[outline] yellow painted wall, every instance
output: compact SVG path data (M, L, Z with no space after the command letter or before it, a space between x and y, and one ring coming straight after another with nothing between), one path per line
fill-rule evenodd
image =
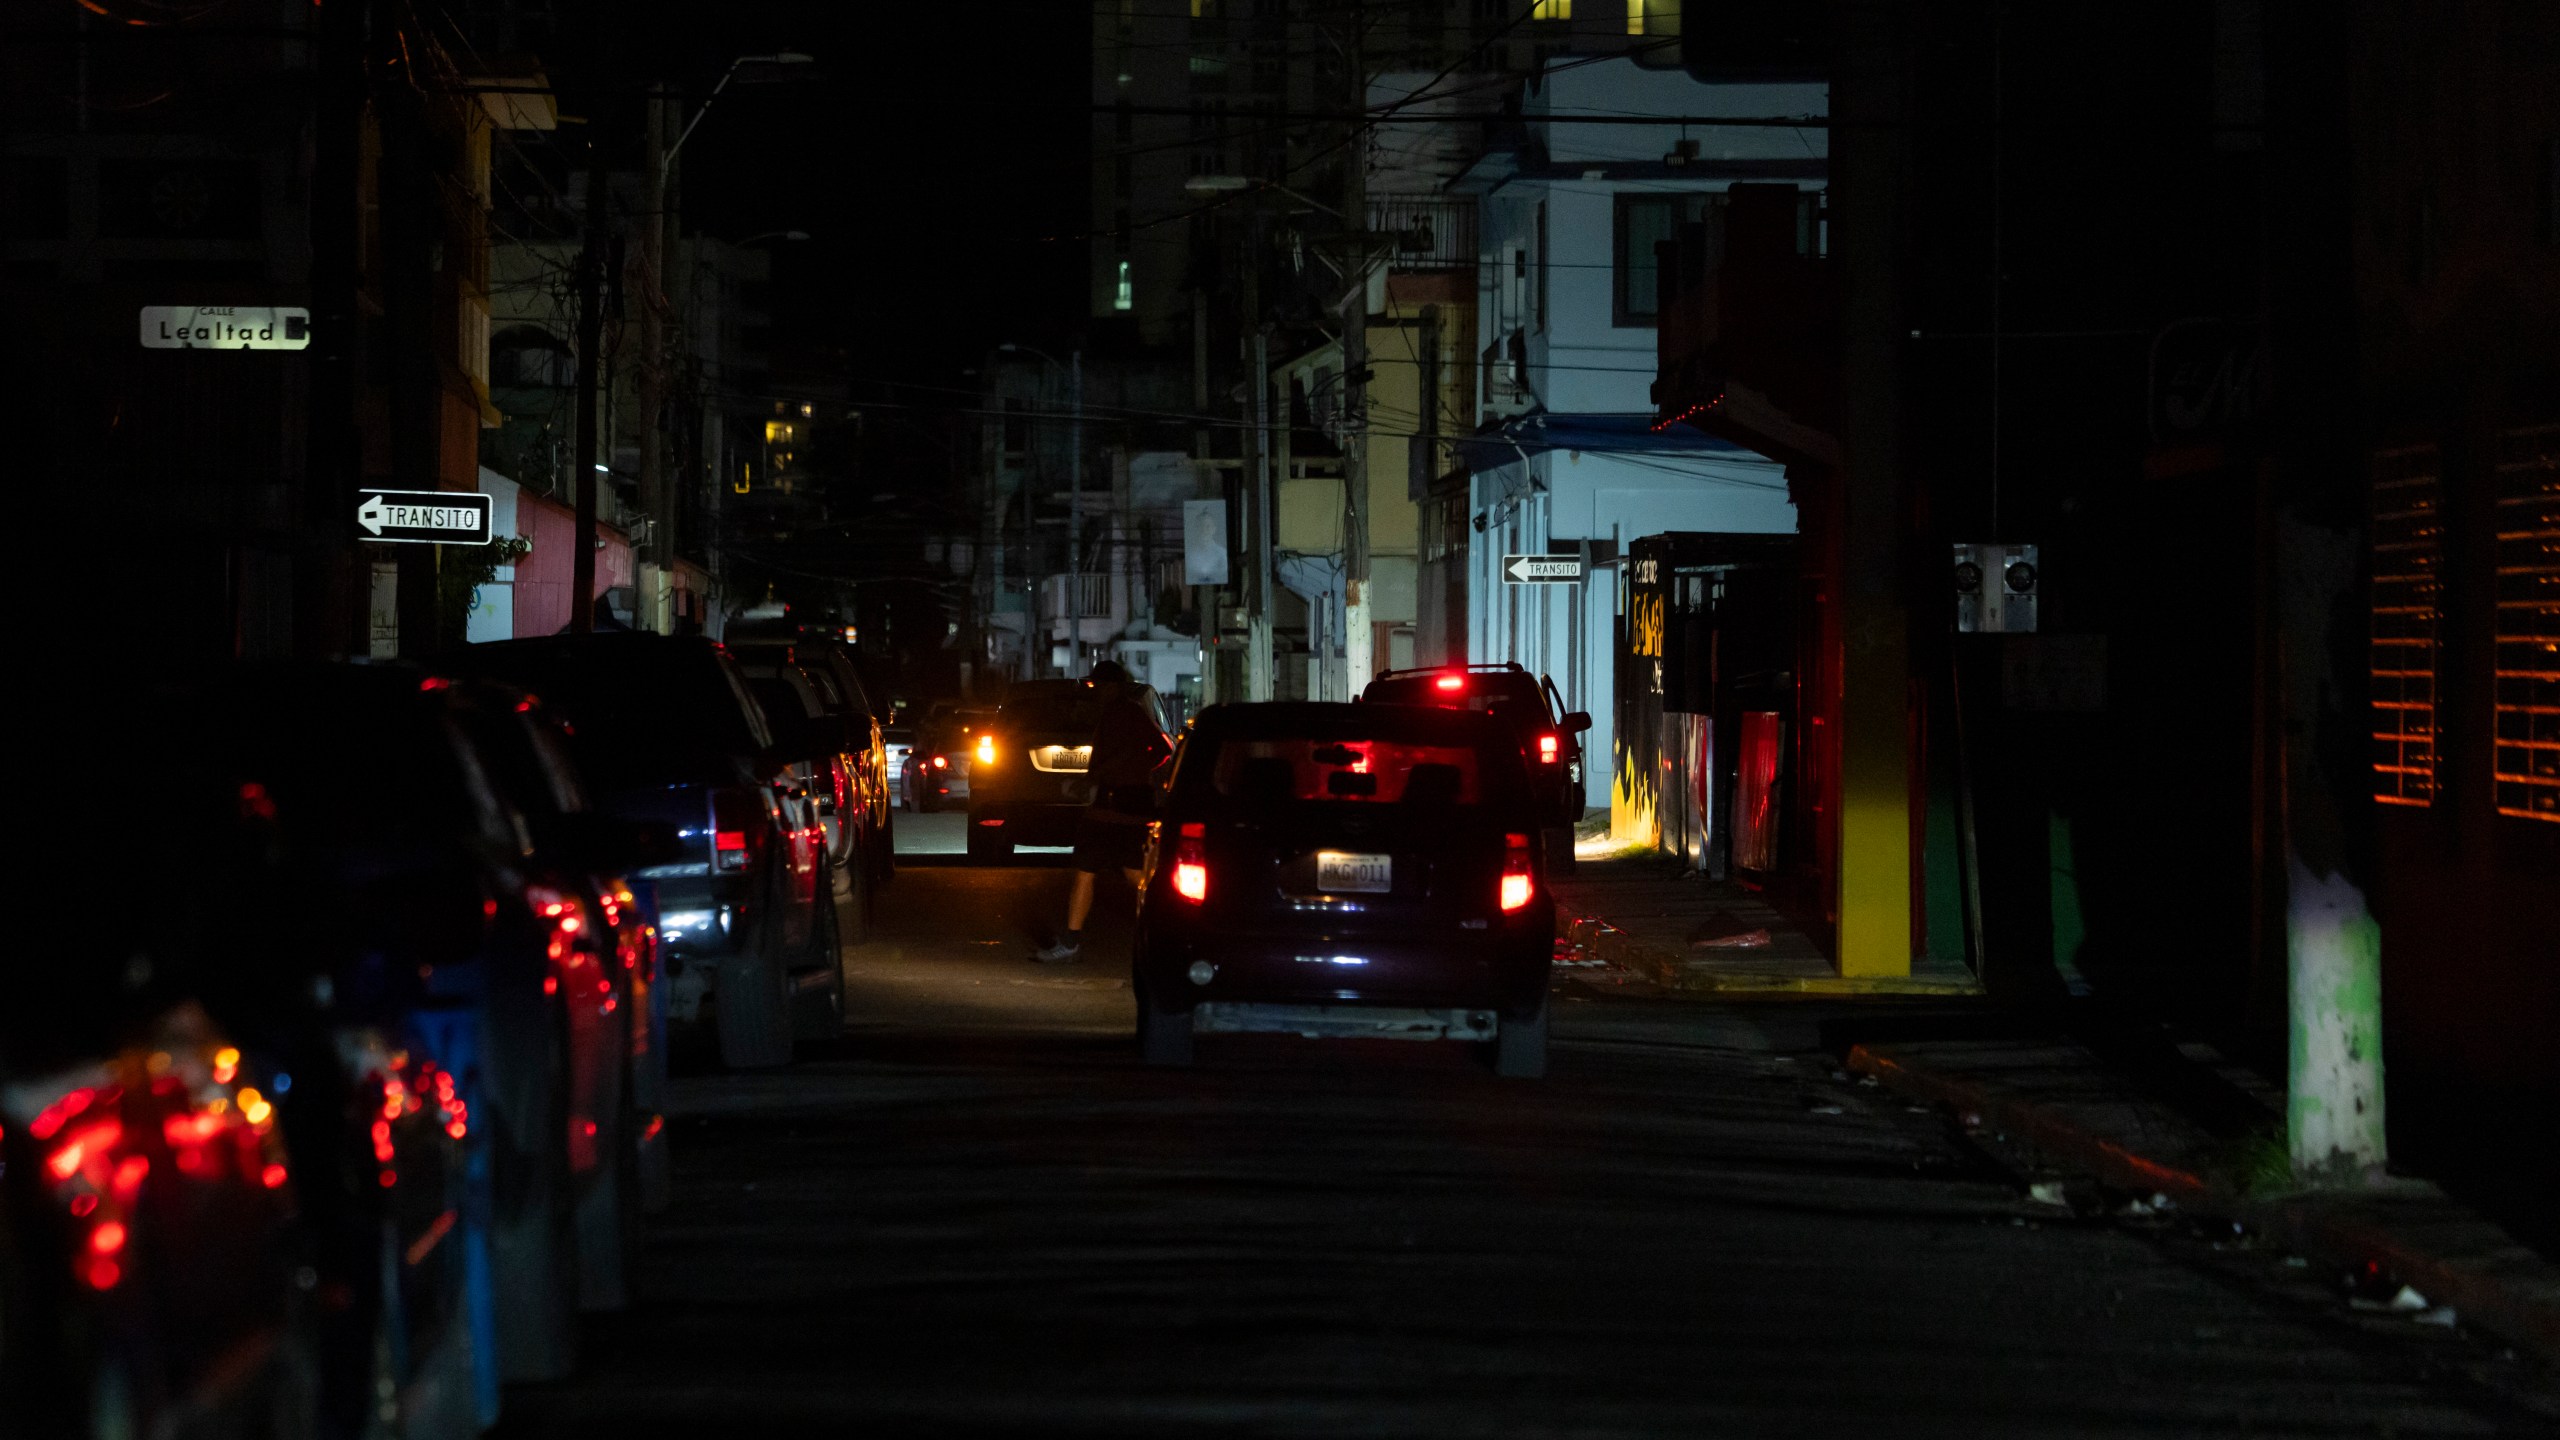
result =
M1278 549L1312 553L1338 552L1343 542L1343 482L1336 476L1284 479L1280 486L1276 532Z

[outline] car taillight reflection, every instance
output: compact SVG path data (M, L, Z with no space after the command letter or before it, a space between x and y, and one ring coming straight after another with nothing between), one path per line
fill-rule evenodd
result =
M176 1184L251 1184L268 1191L280 1191L288 1181L273 1104L254 1086L233 1083L240 1075L239 1051L186 1038L163 1040L165 1048L129 1051L87 1073L90 1082L68 1085L26 1122L26 1135L38 1145L39 1177L71 1221L66 1259L77 1281L96 1291L111 1291L124 1280L143 1188L154 1172L153 1155L166 1156ZM199 1032L202 1016L180 1016L178 1030Z
M1175 850L1172 883L1175 894L1194 904L1205 902L1208 885L1208 876L1205 857L1205 824L1198 822L1181 824Z
M1530 838L1527 834L1513 833L1506 836L1506 851L1504 869L1500 879L1498 896L1500 909L1506 913L1518 911L1529 904L1533 894L1533 881L1530 862Z

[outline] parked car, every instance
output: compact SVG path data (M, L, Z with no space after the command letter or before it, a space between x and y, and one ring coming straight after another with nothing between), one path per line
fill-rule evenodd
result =
M733 658L719 644L702 638L599 633L487 643L448 655L442 664L457 673L500 680L531 693L569 722L571 756L589 787L589 804L605 816L670 825L685 850L682 858L632 872L655 888L668 1011L678 1021L695 1022L709 1003L723 1061L738 1068L788 1064L799 1027L825 1025L841 1014L842 976L809 856L808 825L788 799L792 762L777 755L772 735Z
M1209 707L1183 737L1148 852L1132 959L1141 1051L1151 1064L1190 1064L1196 1034L1259 1030L1321 1035L1439 1038L1487 1042L1499 1074L1532 1078L1545 1072L1554 914L1536 834L1550 801L1533 787L1512 727L1496 717L1431 706L1273 703Z
M866 862L864 872L870 884L887 884L894 875L894 819L883 723L888 717L873 700L841 631L830 626L798 624L787 620L738 621L729 627L723 642L751 674L778 663L797 663L818 688L823 703L848 732L841 748L853 763L843 818L856 830L855 849Z
M874 868L868 849L876 835L857 778L866 758L849 748L863 739L824 698L817 675L793 662L777 661L741 666L775 740L773 756L790 767L777 783L787 807L797 810L793 834L808 837L813 854L793 857L795 868L806 867L832 903L828 920L842 941L856 943L865 940L874 899Z
M970 779L976 737L991 726L997 711L991 707L964 708L938 704L921 729L914 760L906 774L910 808L930 814L957 803L965 807L971 793Z
M1515 734L1543 813L1540 826L1548 863L1558 870L1570 870L1574 864L1573 830L1585 811L1585 759L1580 736L1592 726L1587 712L1567 711L1551 679L1527 671L1515 661L1496 665L1447 666L1382 672L1363 690L1362 702L1432 706L1488 712L1505 723Z
M914 748L916 727L902 720L882 727L882 735L888 784L894 805L912 810L915 806L908 788L907 765L910 752Z
M116 982L124 958L54 960L93 967L85 977L56 976L48 1004L0 1022L0 1421L13 1436L311 1434L325 1411L317 1363L325 1298L296 1285L296 1272L315 1259L298 1220L306 1208L327 1210L330 1198L296 1193L330 1179L291 1168L269 1070L251 1062L196 1002L156 985L132 995ZM407 1377L341 1365L337 1399L377 1380ZM348 1290L340 1314L370 1333L377 1306ZM369 1197L377 1211L399 1209L394 1197ZM66 989L91 992L64 1005Z

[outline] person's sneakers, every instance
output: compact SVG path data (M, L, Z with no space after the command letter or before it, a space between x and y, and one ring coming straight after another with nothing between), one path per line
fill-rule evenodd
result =
M1049 946L1033 952L1031 958L1036 962L1045 964L1068 963L1079 960L1081 955L1081 939L1073 934L1061 937Z

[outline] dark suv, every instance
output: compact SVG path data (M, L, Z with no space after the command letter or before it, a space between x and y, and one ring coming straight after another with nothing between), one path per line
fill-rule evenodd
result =
M968 853L975 859L1004 859L1019 845L1071 845L1078 817L1092 797L1086 774L1104 704L1116 695L1135 697L1162 730L1162 705L1151 687L1063 679L1019 682L1008 691L992 722L979 726L969 748Z
M1497 665L1450 666L1382 672L1363 690L1362 702L1431 706L1487 712L1503 722L1516 738L1544 813L1540 821L1548 860L1560 869L1570 869L1573 859L1573 828L1585 811L1585 762L1580 737L1592 724L1586 712L1566 711L1551 679L1528 672L1515 661Z
M1184 736L1162 807L1141 890L1133 967L1142 1053L1153 1064L1188 1064L1195 1033L1241 1031L1491 1041L1499 1073L1530 1078L1544 1073L1554 913L1535 836L1543 812L1509 727L1485 715L1408 706L1280 703L1211 706Z
M792 757L781 753L731 656L708 639L601 633L487 643L448 655L444 668L516 685L569 722L572 757L588 783L592 808L607 815L674 827L683 858L634 872L657 889L669 1012L690 1021L710 998L723 1062L740 1067L788 1064L798 1030L827 1033L842 1013L842 986L829 878Z

